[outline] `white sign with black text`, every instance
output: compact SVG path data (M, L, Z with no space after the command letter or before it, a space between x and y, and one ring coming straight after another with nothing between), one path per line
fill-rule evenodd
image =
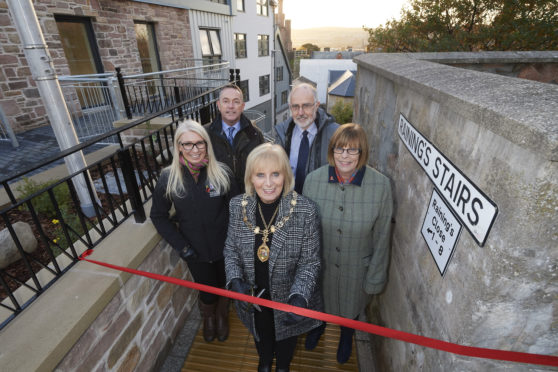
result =
M434 184L436 188L455 214L465 226L479 245L483 246L497 214L498 209L495 203L491 200L455 166L402 115L399 117L398 134L407 148Z
M455 246L462 229L462 225L436 191L434 189L432 195L430 202L421 231L422 235L426 242L439 270L443 277L449 261L454 251Z

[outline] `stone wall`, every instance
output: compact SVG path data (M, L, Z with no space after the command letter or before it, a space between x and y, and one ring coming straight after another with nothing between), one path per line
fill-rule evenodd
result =
M445 64L451 66L479 71L488 72L500 75L519 78L547 83L558 84L558 51L532 51L500 52L496 51L494 52L452 52L430 53L419 53L405 54L410 58Z
M197 299L197 291L134 275L80 260L40 296L5 326L0 332L0 371L150 371L158 369ZM150 220L140 224L131 217L126 220L97 245L89 259L121 266L188 280L192 280L188 269L182 259L160 237ZM77 244L76 249L79 254L85 250L84 246ZM145 205L146 211L152 207L149 200Z
M383 293L375 298L369 314L372 322L395 329L465 345L551 355L558 355L558 106L558 86L451 67L404 55L368 54L356 58L358 73L353 120L365 126L371 145L370 163L391 179L396 206L388 284ZM497 205L498 213L484 245L479 245L464 226L444 275L440 274L421 231L434 185L398 135L400 115L404 116L416 129ZM377 357L382 371L521 371L534 370L529 365L460 356L390 339L373 337L377 344Z
M55 371L150 371L161 365L170 347L197 298L197 292L187 288L138 276L132 276L124 285L70 350L57 367ZM137 269L192 281L192 279L186 265L165 241L161 241Z
M167 70L185 67L185 60L193 58L193 54L188 14L187 10L133 1L100 0L96 1L73 1L39 0L34 2L35 10L57 74L62 75L70 75L57 27L54 15L76 16L90 18L93 28L104 72L114 72L116 67L121 67L123 74L142 73L141 64L137 47L134 21L155 22L155 31L162 70ZM20 39L5 0L0 0L0 105L8 118L15 133L48 124L46 112L24 55Z

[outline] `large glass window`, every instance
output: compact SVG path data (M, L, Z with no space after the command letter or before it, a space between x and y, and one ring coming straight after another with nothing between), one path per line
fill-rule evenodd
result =
M55 16L56 24L59 32L60 38L68 66L71 75L82 75L102 73L103 69L94 34L90 19L81 17L59 16ZM82 89L76 89L76 93L79 101L82 107L91 107L90 98L85 95ZM104 100L101 102L94 103L102 105L107 104L104 96L100 95L96 100ZM96 87L97 83L88 83Z
M102 66L95 40L93 31L90 20L86 18L72 17L59 17L55 17L61 41L71 75L93 74L102 72Z
M264 16L268 16L268 0L256 0L257 10L257 14L260 15Z
M161 70L159 57L156 40L154 24L150 23L136 21L134 25L136 34L136 38L143 72L148 73Z
M200 29L200 39L202 55L204 62L210 64L217 63L221 62L222 51L221 50L221 45L219 35L219 31L214 29Z
M246 34L239 33L235 33L235 54L236 58L245 58L247 57L246 44Z
M238 83L238 87L242 90L243 94L244 102L248 102L249 100L249 81L247 80L243 80Z
M268 56L269 54L269 35L258 35L258 56Z
M269 93L270 88L269 81L269 75L264 75L259 77L259 90L260 96L262 96Z
M237 11L244 12L245 12L245 9L244 0L238 0L236 1L237 5Z

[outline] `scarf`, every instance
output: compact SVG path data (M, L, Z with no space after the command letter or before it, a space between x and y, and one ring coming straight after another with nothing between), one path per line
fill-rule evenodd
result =
M188 168L189 171L196 181L198 180L198 177L202 169L207 166L208 162L207 158L202 159L199 163L196 164L188 162L182 154L180 157L180 163Z

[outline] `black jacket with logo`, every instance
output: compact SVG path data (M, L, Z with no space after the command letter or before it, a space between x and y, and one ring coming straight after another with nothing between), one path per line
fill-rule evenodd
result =
M167 169L162 172L155 188L150 216L152 221L160 235L176 250L180 251L187 246L191 246L198 254L197 262L210 262L223 259L223 249L228 227L228 205L232 194L238 193L237 187L232 180L230 192L219 196L207 180L207 169L203 168L199 175L197 184L188 170L184 166L183 170L186 192L184 197L173 196L171 201L165 195L169 173ZM173 204L176 212L175 216L171 219L169 212Z

